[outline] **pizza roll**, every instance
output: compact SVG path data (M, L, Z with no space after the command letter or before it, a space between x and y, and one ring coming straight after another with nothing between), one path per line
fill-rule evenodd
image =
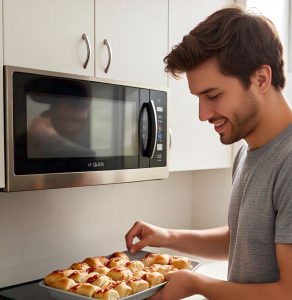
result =
M88 274L87 272L78 270L74 270L72 274L67 278L73 279L76 283L83 283L87 280Z
M92 276L88 278L86 282L97 286L101 288L104 288L108 286L114 282L112 279L105 275L99 274L97 273Z
M135 294L139 292L143 291L149 288L149 283L146 281L142 279L136 278L134 278L128 281L127 280L127 285L129 285L132 289L132 293Z
M116 257L109 259L109 261L104 265L109 268L121 267L126 266L124 265L128 262L127 261L120 257Z
M130 261L129 257L123 252L117 252L113 253L110 257L111 258L109 259L114 258L118 257L123 259L127 261Z
M141 261L135 260L134 261L130 261L125 264L125 268L126 266L130 271L134 273L135 272L143 270L144 266L144 265Z
M161 273L157 272L148 272L150 273L145 273L142 277L142 279L147 281L149 283L149 287L151 287L155 286L164 282L164 277Z
M58 280L54 282L53 282L51 286L58 289L62 290L67 291L71 288L76 284L74 280L73 279L65 278L66 277L63 278Z
M133 273L133 277L136 278L137 278L141 279L143 276L143 274L144 276L147 272L143 270L142 271L138 271Z
M123 298L132 295L132 288L123 281L116 281L116 282L110 285L109 287L117 291L120 297Z
M167 254L158 254L154 257L153 264L155 264L168 265L171 258L171 256Z
M84 260L83 263L87 263L90 267L95 268L99 266L105 265L107 263L108 259L107 257L103 256L98 256L96 257L89 257Z
M122 280L126 281L131 279L133 276L132 272L128 269L124 267L115 267L117 268L112 268L107 275L108 276L114 280L114 281L118 281Z
M145 267L148 267L154 264L154 258L155 258L157 254L152 253L148 253L150 254L145 255L145 257L141 260Z
M44 279L44 283L49 286L50 286L56 281L65 277L67 277L71 275L74 271L75 270L71 270L67 269L68 270L56 270L47 275Z
M70 267L70 269L84 271L88 271L92 269L87 263L81 262L76 262L78 263L73 263Z
M176 268L180 270L181 269L192 269L191 260L189 258L180 256L172 256L170 260L170 264Z
M171 265L153 265L153 266L156 270L156 272L158 272L162 274L164 277L166 281L166 276L169 272L173 271L177 271L178 269Z
M94 293L95 293L102 289L89 283L80 283L78 284L77 284L68 290L68 291L76 294L85 296L90 297L92 297Z
M96 292L93 296L93 298L97 299L108 300L115 300L120 299L120 296L118 292L114 289L109 288L105 288Z
M110 270L110 269L103 265L102 265L95 267L93 271L98 273L100 274L107 275L107 274Z

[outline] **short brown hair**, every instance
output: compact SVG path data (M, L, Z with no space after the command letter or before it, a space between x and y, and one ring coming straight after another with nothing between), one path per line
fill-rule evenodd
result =
M272 70L272 84L276 89L280 89L284 88L285 83L283 53L283 48L277 32L272 22L266 17L249 13L239 6L234 5L222 9L215 12L200 23L187 35L183 37L182 42L174 46L169 54L163 59L166 65L165 71L170 73L176 77L181 73L190 71L211 58L216 58L220 69L224 75L237 77L247 89L250 85L250 77L260 66L265 64L270 66Z

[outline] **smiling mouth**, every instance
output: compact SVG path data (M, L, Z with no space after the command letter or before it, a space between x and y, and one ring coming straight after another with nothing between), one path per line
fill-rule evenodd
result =
M227 120L226 119L223 119L219 120L215 122L213 122L214 127L217 132L220 133L223 131L224 126L227 122Z

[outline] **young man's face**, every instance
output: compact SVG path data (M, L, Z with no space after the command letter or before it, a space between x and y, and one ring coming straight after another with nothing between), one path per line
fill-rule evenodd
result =
M257 126L260 116L260 105L251 89L246 89L240 81L234 77L228 77L222 74L219 70L215 59L211 59L198 67L186 73L190 90L191 93L198 97L199 105L199 119L202 121L208 121L214 125L214 129L219 133L222 144L231 144L249 136Z

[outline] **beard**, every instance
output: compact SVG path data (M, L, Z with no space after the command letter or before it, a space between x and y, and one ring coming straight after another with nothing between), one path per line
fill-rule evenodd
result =
M257 101L253 94L248 90L242 100L242 105L239 110L235 112L232 118L232 121L228 120L226 125L229 126L229 131L224 132L220 133L220 140L222 144L228 145L232 144L245 138L251 134L257 126L259 121L259 106Z

